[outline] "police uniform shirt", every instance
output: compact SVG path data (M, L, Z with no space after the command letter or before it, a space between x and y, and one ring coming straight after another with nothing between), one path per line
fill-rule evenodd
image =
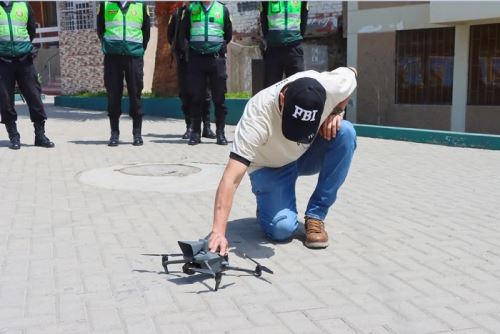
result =
M232 39L232 24L229 11L224 4L224 28L223 26L224 34L224 40L226 45L230 43ZM182 33L189 42L190 37L191 23L190 12L191 11L187 10L183 12L183 16L181 19Z
M263 167L271 167L275 168L284 166L296 160L307 151L310 145L298 144L283 137L281 112L279 108L279 93L286 84L303 77L315 78L326 89L326 100L320 123L322 124L338 104L350 96L355 89L357 84L354 72L348 68L342 67L330 72L305 71L297 73L282 81L261 91L249 100L245 107L244 112L236 128L233 142L230 157L249 166L249 173Z
M143 47L145 51L150 39L150 31L151 25L150 21L149 10L147 9L147 5L144 5L143 18L143 24L141 29L143 34ZM101 2L98 7L97 22L97 30L98 38L102 41L104 35L105 27L104 2ZM114 1L119 4L122 9L126 8L132 3L136 3L133 1Z
M263 36L266 36L269 30L268 21L268 11L269 1L262 1L260 9L260 19ZM302 1L301 6L301 19L300 32L303 37L306 32L308 17L308 10L309 12L307 1Z
M27 0L26 2L28 9L28 16L27 29L30 39L30 41L33 41L36 36L36 23L32 7L31 6ZM7 11L9 11L12 7L14 3L15 2L9 1L0 1L0 6L1 6Z

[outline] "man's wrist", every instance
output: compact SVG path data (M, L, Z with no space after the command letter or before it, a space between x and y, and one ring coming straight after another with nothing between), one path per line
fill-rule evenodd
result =
M335 110L331 112L330 116L343 116L345 112L344 110Z
M224 236L225 234L225 228L223 227L221 227L214 225L211 232L213 234L218 234Z

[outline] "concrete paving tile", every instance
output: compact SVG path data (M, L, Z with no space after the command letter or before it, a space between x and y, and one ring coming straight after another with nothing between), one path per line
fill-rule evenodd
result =
M246 175L236 195L227 231L231 246L245 252L276 272L258 279L249 276L231 275L224 277L221 291L213 292L214 279L183 275L175 265L170 275L164 275L159 259L143 257L142 253L178 252L177 240L194 240L206 236L210 231L216 182L227 160L229 148L208 143L191 148L174 136L183 134L183 121L147 117L144 123L144 146L137 148L130 146L131 121L123 117L123 144L116 148L108 148L109 125L105 117L90 118L77 109L60 109L48 104L48 133L57 146L50 151L27 146L16 152L0 146L0 182L4 196L0 210L0 333L231 333L298 333L319 332L344 333L498 333L500 317L500 238L497 173L500 167L500 157L496 151L457 148L364 138L358 138L358 146L349 175L325 221L331 240L330 248L317 251L304 248L300 236L288 243L272 243L265 239L255 220L255 199ZM175 164L206 163L215 166L209 188L196 192L185 192L190 182L184 181L178 192L110 189L80 182L79 175L86 170L138 164ZM300 177L296 185L297 205L301 218L317 177ZM15 107L20 113L18 125L24 142L32 142L32 129L25 105ZM231 252L231 264L245 267L254 265ZM232 139L235 126L227 126L227 136ZM88 144L101 139L103 144Z

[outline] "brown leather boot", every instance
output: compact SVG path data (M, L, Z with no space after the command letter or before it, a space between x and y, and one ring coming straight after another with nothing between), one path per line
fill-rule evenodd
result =
M328 235L324 227L324 222L320 220L312 218L306 216L305 219L306 238L304 243L306 247L311 248L324 248L328 247Z

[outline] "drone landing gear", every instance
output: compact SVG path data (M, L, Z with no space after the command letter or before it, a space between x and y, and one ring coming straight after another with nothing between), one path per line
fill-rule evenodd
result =
M166 274L169 274L168 265L167 267L168 263L168 255L162 255L162 265Z
M222 277L222 273L220 272L219 272L215 274L215 287L214 291L218 291L218 289L220 285Z

